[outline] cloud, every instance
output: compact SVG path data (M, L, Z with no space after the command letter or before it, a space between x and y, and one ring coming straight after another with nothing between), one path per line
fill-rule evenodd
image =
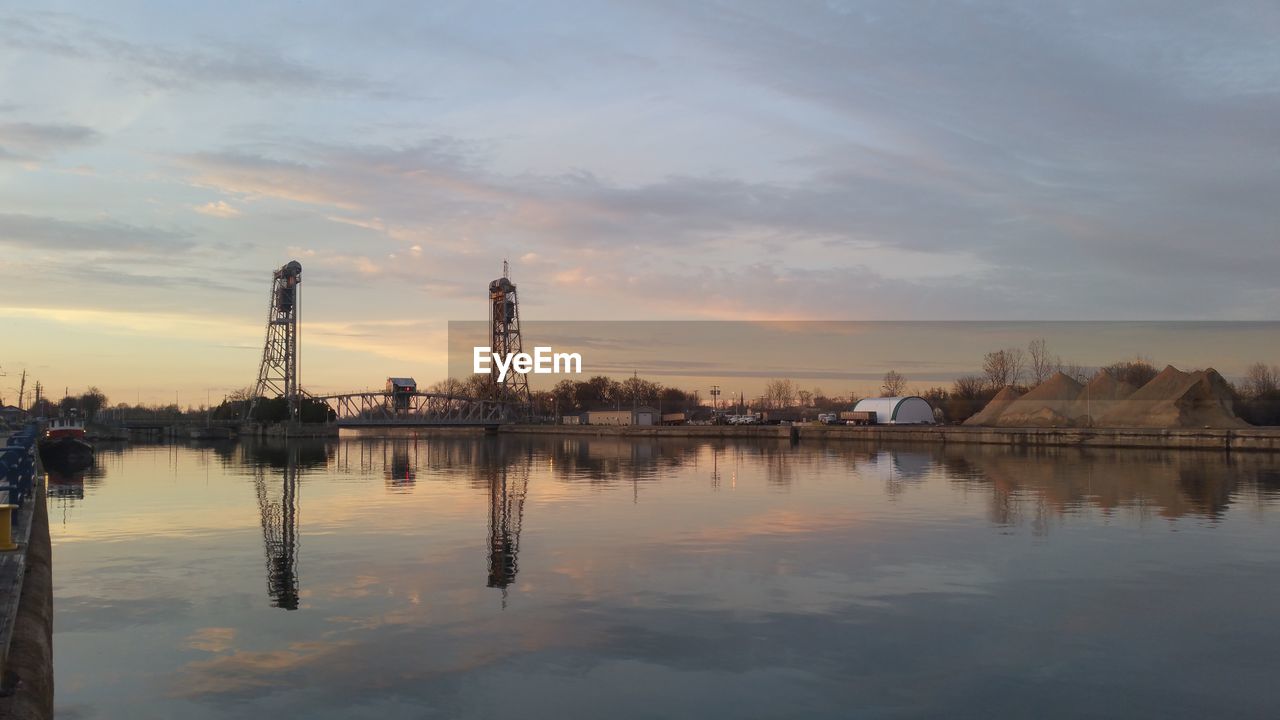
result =
M273 47L261 47L242 42L208 41L179 48L158 43L135 42L110 32L103 24L65 13L36 12L0 18L0 38L8 46L86 62L107 62L128 68L127 78L156 88L194 90L203 87L229 85L261 89L369 95L385 94L389 91L381 83L308 64L282 54Z
M203 205L195 206L195 211L202 214L220 218L231 218L241 216L241 211L225 202L226 201L212 201Z
M0 214L0 244L23 248L86 251L104 251L142 253L151 253L181 251L191 247L187 234L175 231L133 225L113 220L91 221L76 221L21 214Z
M91 128L78 125L44 124L21 122L0 124L0 160L21 161L39 160L70 149L98 142L101 138L100 134Z

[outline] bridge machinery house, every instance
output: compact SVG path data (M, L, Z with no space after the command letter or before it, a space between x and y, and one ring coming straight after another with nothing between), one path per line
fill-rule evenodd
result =
M398 411L408 410L410 405L410 396L417 392L416 381L412 378L404 378L388 377L386 383L386 393L392 397L394 409Z
M642 406L634 409L620 410L599 410L589 411L584 414L584 423L592 425L631 425L650 426L658 424L660 413L656 408Z

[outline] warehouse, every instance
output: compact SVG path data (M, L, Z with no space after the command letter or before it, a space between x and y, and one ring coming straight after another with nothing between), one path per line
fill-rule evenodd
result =
M935 422L933 409L926 399L916 396L869 398L858 401L854 409L855 412L875 412L875 424L931 424Z
M632 410L602 410L588 411L585 415L586 424L597 425L640 425L649 426L657 424L659 416L658 410L651 407L639 407Z

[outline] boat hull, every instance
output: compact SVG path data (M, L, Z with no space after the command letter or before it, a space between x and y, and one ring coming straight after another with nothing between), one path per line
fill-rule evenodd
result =
M38 444L41 460L45 465L65 470L84 468L93 465L94 453L94 447L80 438L64 436L58 437L41 439Z

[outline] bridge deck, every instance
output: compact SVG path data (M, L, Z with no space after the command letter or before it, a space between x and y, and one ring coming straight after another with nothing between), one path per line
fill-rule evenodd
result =
M500 402L433 393L397 393L375 392L371 393L356 393L316 397L327 404L337 414L337 424L341 427L394 426L496 426L508 420L509 416L508 406Z

